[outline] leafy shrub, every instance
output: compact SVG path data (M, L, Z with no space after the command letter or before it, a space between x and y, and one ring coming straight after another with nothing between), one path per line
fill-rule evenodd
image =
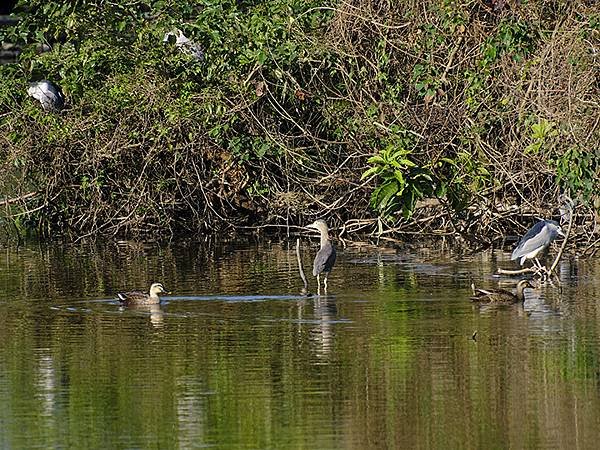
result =
M367 162L373 166L362 174L362 180L375 174L379 180L379 185L373 192L371 196L371 206L377 210L383 215L389 217L399 210L405 218L409 218L413 212L417 201L425 197L431 196L436 192L435 185L431 172L425 167L419 167L411 158L411 152L408 148L412 141L403 134L392 137L379 153L369 158Z
M583 149L598 147L596 62L593 44L598 32L596 11L582 4L559 4L537 0L518 10L507 2L498 10L486 6L489 2L406 2L287 0L260 2L234 0L101 2L97 0L56 2L32 1L19 3L20 24L0 30L2 40L18 43L23 50L18 64L0 66L0 160L2 196L25 199L9 203L4 214L42 231L68 230L76 234L212 229L264 221L301 221L303 215L331 215L333 222L381 214L392 221L428 214L415 208L419 200L433 195L453 214L525 197L535 212L551 209L560 188L569 188L588 198L599 185L592 175L597 166L596 157L586 155ZM67 108L60 114L46 114L26 94L27 82L44 78L58 82L67 95ZM205 57L199 61L162 38L177 27L203 48ZM50 45L51 51L39 53L39 44ZM294 198L294 208L280 200ZM528 180L525 187L514 179Z

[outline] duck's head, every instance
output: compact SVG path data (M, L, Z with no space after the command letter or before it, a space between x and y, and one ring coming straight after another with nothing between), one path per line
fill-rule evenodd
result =
M155 297L153 296L157 296L160 294L166 294L170 293L163 287L162 283L153 283L150 288L150 296Z
M538 286L534 285L534 284L533 280L523 279L524 280L520 280L517 284L517 288L523 289L527 288L531 288L534 289Z

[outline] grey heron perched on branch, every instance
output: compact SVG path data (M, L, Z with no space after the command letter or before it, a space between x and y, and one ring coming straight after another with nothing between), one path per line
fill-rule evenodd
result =
M333 267L336 259L336 251L330 240L328 227L325 221L319 219L306 227L320 231L320 248L315 257L313 267L313 276L317 276L318 292L320 292L320 274L324 272L324 288L327 293L327 278Z
M163 42L174 42L175 46L184 53L189 55L196 59L196 60L201 61L204 59L204 50L202 46L191 40L179 29L175 28L174 30L166 33L163 39Z
M511 260L520 259L519 263L522 266L527 259L533 259L538 267L542 267L537 257L538 253L546 249L557 236L566 237L558 223L552 220L541 220L528 230L512 253Z
M49 111L51 110L56 111L62 110L64 106L64 96L60 88L55 84L47 80L41 80L43 81L30 83L30 86L27 91L28 95L38 100L41 104L44 110Z

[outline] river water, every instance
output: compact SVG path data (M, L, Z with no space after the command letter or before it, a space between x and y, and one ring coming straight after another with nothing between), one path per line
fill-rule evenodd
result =
M114 242L75 245L33 244L0 250L0 448L181 448L306 449L429 448L452 449L487 448L597 448L600 438L600 351L600 261L565 260L560 267L562 285L527 291L524 306L481 308L470 303L470 285L512 287L515 280L493 278L496 267L515 268L507 253L498 250L472 254L460 253L442 245L388 249L356 245L340 250L327 295L302 297L293 241L244 240L166 243ZM171 292L157 308L123 308L114 300L116 291L147 288L152 281L162 281ZM303 261L307 269L316 249L314 241L304 240ZM312 292L316 282L309 276Z

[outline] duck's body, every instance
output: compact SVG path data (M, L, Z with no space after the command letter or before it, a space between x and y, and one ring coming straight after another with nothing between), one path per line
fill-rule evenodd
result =
M167 293L164 287L161 283L153 283L150 288L149 293L138 291L133 291L121 293L117 293L118 298L123 304L128 305L155 305L160 303L160 299L159 294Z
M331 271L335 263L336 257L336 251L329 237L327 224L322 220L318 220L306 227L316 229L320 232L320 248L315 257L313 265L313 276L317 276L318 289L320 292L320 274L324 273L324 282L325 292L327 289L327 278Z
M512 304L524 302L524 289L533 287L528 280L520 280L517 285L516 290L516 294L504 289L478 289L472 284L473 295L471 298L472 302L492 304Z

